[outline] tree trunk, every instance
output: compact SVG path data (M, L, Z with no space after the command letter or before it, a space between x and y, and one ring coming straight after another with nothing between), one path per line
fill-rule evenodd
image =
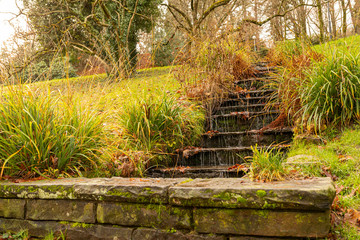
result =
M352 21L354 26L354 30L355 34L360 34L360 0L355 0L355 3L353 7L350 0L349 3L349 5L351 13Z
M334 15L336 15L335 10L335 1L331 1L330 3L329 1L330 9L330 15L332 33L330 33L335 40L337 36L336 16Z
M342 11L342 36L345 37L346 37L347 29L347 9L346 5L345 0L340 0Z
M324 22L322 9L322 5L321 0L316 0L316 5L318 12L319 29L319 37L320 43L323 43L324 41Z
M306 8L307 7L303 6L299 8L299 18L300 24L299 22L301 29L301 37L304 39L308 38L307 37L307 27L306 12ZM304 4L305 3L304 0L300 0L299 2L300 4Z

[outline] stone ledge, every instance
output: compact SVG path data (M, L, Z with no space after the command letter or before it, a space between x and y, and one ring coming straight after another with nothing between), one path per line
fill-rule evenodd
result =
M329 209L335 196L335 188L330 178L315 178L307 180L298 180L267 183L255 183L245 179L196 179L192 181L176 185L169 188L169 200L170 204L180 206L205 207L234 208L269 209L275 209L324 211Z
M291 238L324 237L328 233L330 226L329 210L336 192L331 179L325 178L267 183L254 183L244 179L138 179L112 178L110 179L68 179L49 181L42 181L18 184L0 182L0 231L11 230L17 226L28 229L31 234L44 233L46 229L60 231L64 229L75 236L82 235L89 239L101 239L100 235L111 236L112 232L119 234L124 233L120 239L177 239L222 239L230 237L234 239ZM71 225L60 221L79 222ZM113 225L122 226L115 229ZM71 239L85 239L75 237Z
M123 202L146 203L168 203L168 188L185 180L187 179L152 179L130 178L122 178L115 177L107 179L89 179L85 178L71 179L45 180L32 182L18 183L4 182L0 183L0 198L48 199L67 199L90 200L116 201Z

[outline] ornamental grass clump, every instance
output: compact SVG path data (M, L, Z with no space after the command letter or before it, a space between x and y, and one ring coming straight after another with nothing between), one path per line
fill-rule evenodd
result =
M360 55L343 54L339 56L334 56L318 63L309 71L301 92L302 110L302 120L305 125L309 126L313 126L318 130L323 129L324 126L332 125L341 126L347 125L355 121L360 119Z
M188 102L179 102L174 97L166 96L158 98L141 99L125 107L125 109L119 117L121 126L124 131L123 137L130 148L134 150L141 151L154 156L156 160L163 158L167 159L168 155L177 149L194 144L199 138L203 130L204 118L204 114L200 108Z
M249 170L249 175L250 179L258 181L262 181L267 182L284 180L289 174L288 170L283 166L284 160L284 154L278 149L270 147L266 148L258 148L257 146L251 147L253 152L253 156L251 158L252 161Z
M44 96L20 88L16 89L11 89L2 96L0 107L0 156L1 178L5 175L28 178L44 175L51 177L56 177L61 174L72 175L81 171L93 169L97 166L97 156L99 155L102 144L101 138L102 134L102 118L90 111L83 110L74 103L67 103L63 102L58 98L53 98L48 95Z

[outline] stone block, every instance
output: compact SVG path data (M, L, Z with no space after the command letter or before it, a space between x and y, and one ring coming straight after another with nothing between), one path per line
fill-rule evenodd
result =
M132 234L133 230L132 228L128 228L117 226L108 226L96 225L76 224L71 224L67 227L66 234L66 238L73 240L114 240L114 239L119 240L132 240Z
M169 229L173 228L178 229L190 229L191 210L176 207L160 205L147 204L115 203L99 203L97 210L97 220L99 223L114 224L125 226L152 227L154 228Z
M260 237L244 236L233 236L228 239L230 240L284 240L289 238L287 238L283 239L285 238L264 237ZM292 238L290 239L295 239L293 238ZM297 237L296 239L298 239Z
M132 228L128 228L116 226L105 226L93 224L73 223L50 221L32 221L26 220L4 219L0 219L0 232L10 231L15 233L25 229L27 229L30 236L32 237L43 238L52 233L56 236L63 234L65 235L66 239L77 240L111 240L115 239L120 240L131 240L133 230Z
M205 235L193 234L187 233L189 234L185 234L179 231L166 231L162 230L154 229L139 228L134 231L133 235L132 240L225 240L226 238L225 236Z
M85 178L69 179L45 180L29 182L19 183L4 182L0 183L0 198L15 198L38 199L66 199L116 201L121 202L146 203L150 203L163 204L168 203L168 189L172 186L185 180L186 179L158 179L154 178L150 179L132 178L124 178L114 177L109 179L103 178L89 179Z
M76 179L72 180L64 179L57 180L45 180L29 182L20 183L4 182L0 183L0 198L9 198L32 199L73 199L73 188L74 182L78 182L84 179Z
M94 203L81 201L71 200L29 200L27 204L27 211L26 218L33 220L44 220L67 221L88 223L95 223L95 216Z
M256 236L285 237L307 237L312 238L321 237L325 237L328 233L330 229L330 215L329 211L325 212L292 212L265 210L243 209L194 209L194 217L195 231L202 233L231 234L235 235Z
M86 182L79 182L74 185L74 191L76 198L81 199L112 201L120 202L143 203L147 203L164 204L168 203L168 188L184 180L185 179L159 179L153 178L149 179L135 178L126 178L114 177L109 179L90 179Z
M329 210L335 196L335 189L330 178L316 178L305 180L299 180L283 181L267 183L262 183L252 182L247 179L236 179L232 178L226 179L215 179L196 179L193 181L177 184L169 189L169 200L170 204L180 206L204 207L227 208L240 208L263 209L285 209L289 210L322 211Z
M24 218L25 204L25 200L17 199L0 199L0 217L9 218L22 219Z
M30 236L39 238L43 238L49 234L50 232L57 234L55 233L65 232L66 227L54 221L32 221L16 219L8 219L0 218L0 232L11 232L16 233L23 230L27 230Z

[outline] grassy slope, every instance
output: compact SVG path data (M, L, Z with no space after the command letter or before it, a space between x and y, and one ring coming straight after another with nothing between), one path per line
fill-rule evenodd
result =
M19 85L15 87L2 87L2 94L8 94L8 92L18 88L23 88L30 91L42 95L50 94L56 103L61 108L65 108L72 104L81 105L81 109L85 109L105 117L104 129L107 133L107 139L103 140L108 143L107 149L104 149L103 160L108 161L115 152L119 150L117 145L122 131L119 126L119 118L127 104L133 104L136 100L152 98L158 100L174 95L177 97L180 86L170 73L172 68L170 67L162 67L142 70L138 71L132 78L120 81L109 81L105 74L66 79L62 79Z
M356 223L356 216L360 219L360 139L360 127L356 123L353 127L345 129L341 131L336 130L328 131L323 137L328 140L327 144L306 144L302 142L295 142L292 147L289 153L289 157L299 156L295 160L300 163L298 166L299 170L307 175L314 176L326 176L333 175L337 188L340 192L338 195L338 201L334 205L335 209L334 216L340 219L345 218L345 222L340 224L334 228L332 232L336 239L360 239L360 227ZM338 54L348 53L359 54L360 46L360 36L354 36L334 41L321 45L315 46L314 49L328 57L332 57ZM310 161L308 157L301 158L300 155L312 156ZM308 163L309 161L314 163Z
M158 98L166 94L176 94L176 92L180 87L178 82L170 75L171 67L163 67L161 68L145 69L137 72L132 78L120 81L107 81L106 75L104 74L66 79L59 79L48 81L29 84L25 85L33 91L51 91L54 96L70 97L79 99L82 105L91 108L95 108L99 110L99 112L105 112L111 115L112 113L121 111L125 105L134 101L137 99L151 97Z
M360 52L360 35L355 35L353 36L328 42L324 44L314 46L313 49L318 52L324 54L324 55L329 57L334 55L334 53L347 53L351 52L353 54L359 54Z

